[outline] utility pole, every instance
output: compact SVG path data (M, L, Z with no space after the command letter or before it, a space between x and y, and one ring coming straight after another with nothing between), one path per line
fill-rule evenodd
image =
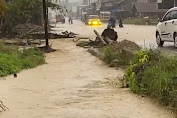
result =
M174 0L174 7L176 7L176 0Z
M49 46L48 35L48 7L46 5L46 0L43 0L43 10L44 22L45 36L46 44L46 48L50 47Z

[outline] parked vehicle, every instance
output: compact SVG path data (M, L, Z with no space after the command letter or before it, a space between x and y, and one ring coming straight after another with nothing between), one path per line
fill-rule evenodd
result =
M88 15L85 22L86 25L101 25L101 21L98 15Z
M157 26L156 33L156 41L158 46L163 46L164 42L174 42L174 46L177 47L177 7L174 7L167 11L163 18L160 20Z
M65 22L65 17L62 15L56 15L56 22L66 23Z

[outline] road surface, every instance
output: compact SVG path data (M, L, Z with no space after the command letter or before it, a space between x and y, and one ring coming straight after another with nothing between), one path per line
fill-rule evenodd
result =
M126 89L119 88L115 89L108 84L111 79L121 75L123 75L123 71L119 69L110 68L103 63L98 59L90 54L83 48L76 47L74 42L72 42L72 39L62 39L58 40L51 40L50 43L57 51L46 55L46 59L47 63L34 69L26 70L18 74L18 78L13 78L13 76L9 76L4 78L0 78L0 98L4 103L10 110L0 114L0 118L175 118L172 112L164 107L158 105L155 101L151 101L150 99L133 94ZM74 27L76 32L83 31L86 35L88 29L93 30L93 27L84 28L84 26L80 27L67 25L64 27ZM94 36L93 32L88 32L88 36ZM126 35L126 33L121 35L120 36ZM99 27L95 28L99 30ZM99 31L102 31L101 27ZM123 28L121 31L124 32ZM133 27L131 30L133 31Z
M124 25L124 28L119 28L118 25L115 29L118 33L119 38L118 41L126 39L132 41L136 42L138 44L144 48L157 48L160 50L173 52L177 53L177 48L174 48L174 46L173 42L165 42L164 47L157 47L156 42L155 31L156 33L156 26L152 26L134 25ZM88 26L83 23L80 21L75 20L73 25L68 25L68 23L64 24L57 24L55 29L53 30L62 31L71 31L78 34L89 37L93 39L95 39L95 35L93 31L94 30L96 30L101 34L103 31L107 26L106 24L102 24L101 26Z

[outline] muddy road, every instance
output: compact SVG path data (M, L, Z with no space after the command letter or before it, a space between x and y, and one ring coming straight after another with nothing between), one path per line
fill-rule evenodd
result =
M177 48L174 48L174 43L172 42L165 42L164 47L158 48L160 47L157 47L155 34L156 30L156 26L152 26L136 25L124 25L124 28L119 28L117 25L117 27L113 29L118 32L119 39L118 39L119 41L122 40L126 39L132 41L136 42L138 44L143 47L153 48L157 48L160 50L165 51L169 51L177 53ZM107 24L103 24L100 26L90 26L86 25L80 21L76 20L75 20L73 25L68 25L68 23L64 24L56 24L56 27L52 29L57 30L54 32L67 31L65 30L70 31L80 34L84 36L90 37L94 40L95 39L95 35L93 31L94 30L96 30L101 34L107 26Z
M70 40L64 39L66 40L52 40L51 42L52 46L58 50L54 53L46 54L46 58L47 64L38 67L34 69L24 71L18 74L18 78L14 78L11 76L5 78L1 78L0 83L1 88L0 91L0 98L4 103L10 110L5 112L1 113L0 118L173 118L172 113L168 110L151 101L145 97L138 96L131 93L126 89L119 88L115 89L108 84L109 79L115 78L115 77L123 74L123 71L108 67L103 63L95 57L91 55L84 49L75 46L75 44Z

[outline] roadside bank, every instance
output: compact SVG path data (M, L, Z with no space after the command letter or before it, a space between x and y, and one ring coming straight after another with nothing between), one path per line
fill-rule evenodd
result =
M131 41L126 40L122 40L124 41L101 47L103 48L90 48L89 51L92 55L96 56L100 59L108 64L109 66L114 67L120 68L121 67L125 69L125 73L124 77L122 77L119 84L121 83L123 88L124 87L129 87L132 92L139 94L144 96L145 95L148 97L154 98L164 105L176 110L177 106L177 87L176 89L177 81L177 74L176 76L177 71L176 66L177 68L177 60L176 56L169 56L162 54L157 50L145 49L143 49L140 47L135 43ZM93 43L92 41L92 45L93 47Z

